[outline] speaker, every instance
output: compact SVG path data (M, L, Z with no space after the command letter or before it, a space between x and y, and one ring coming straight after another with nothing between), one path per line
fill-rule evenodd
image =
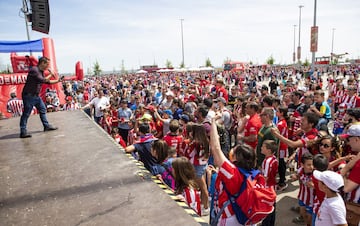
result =
M32 30L33 30L47 34L49 33L50 23L50 14L48 0L30 0L31 7L32 13L31 19L32 21Z

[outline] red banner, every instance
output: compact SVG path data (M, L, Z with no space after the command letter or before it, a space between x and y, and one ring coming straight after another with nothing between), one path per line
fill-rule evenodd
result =
M27 78L27 74L23 73L16 73L14 74L0 74L0 112L4 114L6 118L11 117L11 113L7 112L7 104L11 97L11 93L15 93L16 97L21 100L22 96L21 94ZM61 104L65 103L65 96L63 90L62 83L55 83L57 84L50 85L44 84L41 91L40 95L44 101L45 99L46 93L50 92L56 94Z
M315 26L311 27L311 43L310 47L311 45L310 51L313 52L317 52L318 48L318 26Z

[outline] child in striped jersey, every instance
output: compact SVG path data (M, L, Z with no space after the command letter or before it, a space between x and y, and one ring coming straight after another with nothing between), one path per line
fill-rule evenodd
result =
M201 208L200 191L195 180L196 176L195 175L195 169L192 163L185 157L178 157L173 160L172 165L173 171L173 175L175 179L175 184L176 188L175 193L179 195L180 199L186 202L190 208L191 208L201 217Z
M275 189L276 183L276 177L278 170L278 161L276 156L275 155L278 149L278 144L273 140L265 140L262 145L261 149L261 153L265 155L265 158L262 163L262 172L266 180L266 186ZM275 216L276 208L276 203L274 203L274 211L271 213L263 220L262 225L264 226L268 226L275 225L275 221L276 215Z
M299 188L298 200L300 208L300 213L304 220L307 225L311 225L312 219L313 206L314 198L314 185L312 181L313 165L313 156L309 153L305 153L302 155L301 162L301 167L298 169L297 174L292 174L292 179L297 180L299 180L300 190ZM299 218L292 219L295 224L299 221Z

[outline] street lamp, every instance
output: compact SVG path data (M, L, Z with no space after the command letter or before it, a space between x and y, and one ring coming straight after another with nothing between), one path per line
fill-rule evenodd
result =
M293 25L294 27L294 34L293 49L293 63L295 66L296 56L296 43L295 45L296 41L295 38L296 40L296 26L298 25Z
M30 37L28 25L28 19L30 18L31 14L30 15L28 5L26 0L23 0L23 7L20 9L23 14L24 14L25 22L27 37L28 41L30 41Z
M184 48L183 33L183 23L184 19L180 19L181 25L181 34L182 48L182 64L180 65L185 66L184 57Z
M334 34L335 28L332 28L332 37L331 52L330 58L331 60L331 64L333 60L333 56L334 52L333 50L334 44Z
M301 53L301 48L300 41L301 37L300 39L301 35L301 10L304 6L303 5L299 5L299 35L298 42L297 57L298 62L300 65Z
M333 28L332 31L332 41L331 54L335 53L334 52L333 50L334 44L334 31L337 29Z

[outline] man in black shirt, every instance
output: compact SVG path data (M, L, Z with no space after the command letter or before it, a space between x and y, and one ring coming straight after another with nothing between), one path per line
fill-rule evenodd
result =
M272 95L277 89L277 88L279 85L278 80L277 82L276 77L274 74L271 78L271 81L269 82L270 92Z
M49 71L50 73L46 78L44 75L44 71L48 68L49 64L49 59L45 57L41 57L38 62L38 65L31 68L28 74L26 82L22 92L22 97L24 106L24 110L22 115L20 119L20 138L28 138L32 136L27 133L26 127L28 119L31 113L34 106L36 107L39 113L41 121L44 127L44 131L49 131L58 129L55 127L51 126L47 120L46 113L46 108L44 103L39 95L43 83L49 84L53 84L57 83L62 80L59 78L55 80L51 80L49 79L55 75Z

